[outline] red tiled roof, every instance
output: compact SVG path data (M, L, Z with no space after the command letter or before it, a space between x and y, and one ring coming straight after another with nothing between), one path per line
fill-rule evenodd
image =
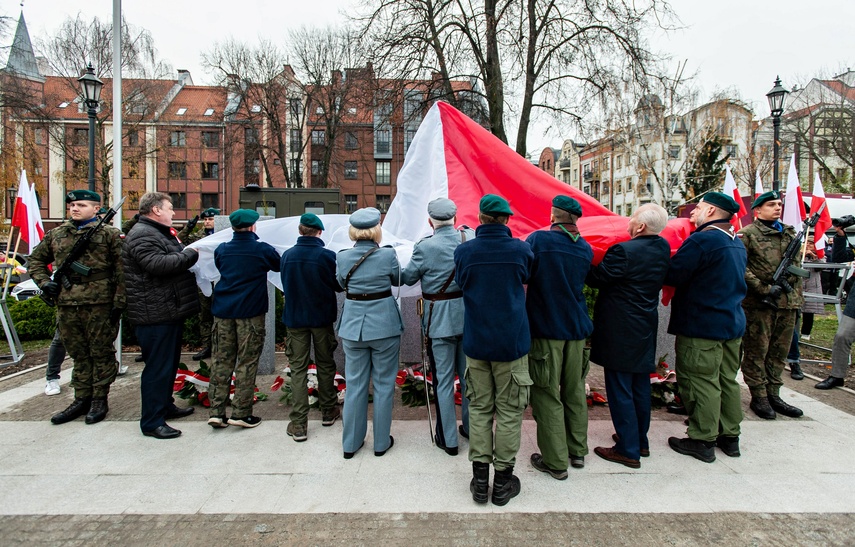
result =
M159 119L166 122L200 122L219 123L223 122L223 111L226 105L227 91L225 87L198 86L184 86L172 101ZM209 109L213 109L213 113L207 117L204 113ZM178 115L179 109L186 109L183 115Z
M44 90L44 101L45 109L49 115L60 118L85 120L88 116L85 110L79 111L77 100L80 96L79 85L75 78L69 78L50 76L45 79ZM142 93L147 103L153 105L151 112L153 112L176 82L171 80L159 80L123 79L122 87L125 100L132 95ZM101 100L108 103L112 102L112 78L106 78L102 89ZM59 106L64 103L68 103L64 108Z

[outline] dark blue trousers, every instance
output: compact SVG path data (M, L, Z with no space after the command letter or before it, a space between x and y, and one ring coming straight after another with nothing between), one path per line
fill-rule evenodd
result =
M140 427L143 432L151 431L164 424L167 411L174 406L173 387L180 356L183 329L184 323L176 322L137 326L135 330L145 365L141 377L141 412Z
M642 448L649 449L647 434L649 430L651 411L651 390L649 373L634 373L614 371L606 368L604 374L610 412L614 427L619 439L615 446L617 451L624 456L636 460L640 459L640 452Z

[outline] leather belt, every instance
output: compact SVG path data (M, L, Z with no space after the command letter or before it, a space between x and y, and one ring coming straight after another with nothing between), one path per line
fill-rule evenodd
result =
M392 296L392 291L389 289L383 292L367 294L369 293L347 293L345 297L349 300L362 301L369 301L378 300Z
M68 276L69 281L74 284L81 284L93 282L111 278L113 274L109 271L102 271L100 272L91 274L88 276L82 276L76 275Z
M442 301L455 299L463 297L463 291L452 291L454 292L437 293L433 294L427 293L423 293L422 295L425 300L432 301Z

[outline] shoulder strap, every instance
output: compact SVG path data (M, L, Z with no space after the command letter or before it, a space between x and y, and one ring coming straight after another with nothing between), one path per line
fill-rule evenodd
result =
M347 291L350 278L358 268L368 257L379 249L379 247L373 247L363 254L356 262L352 267L348 273L345 279L345 286L344 284L345 291Z

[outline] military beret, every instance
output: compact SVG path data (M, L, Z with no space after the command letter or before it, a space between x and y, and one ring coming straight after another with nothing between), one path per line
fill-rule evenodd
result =
M249 227L255 224L259 217L259 215L256 211L247 209L239 209L229 214L229 219L233 228L244 228Z
M428 203L428 213L429 217L438 220L451 220L456 214L457 208L454 202L447 198L438 198Z
M358 210L351 214L349 221L354 228L361 229L370 229L379 224L381 215L380 211L373 207L366 207Z
M300 224L307 227L316 229L321 230L325 230L324 226L322 222L318 216L312 213L306 213L300 216Z
M92 191L84 189L74 190L67 193L66 198L66 203L70 203L74 201L84 200L88 201L101 202L101 196L98 194Z
M479 205L479 209L481 213L492 216L507 215L513 215L508 203L504 198L493 194L486 194L481 199Z
M762 205L768 201L781 199L781 192L774 190L772 191L766 192L758 196L752 204L751 208L753 209L758 207Z
M575 199L571 197L563 195L556 195L552 201L552 206L563 210L578 217L581 217L583 213L580 203Z
M200 213L200 218L212 218L221 213L220 209L215 208L211 207Z
M717 192L709 192L704 194L701 201L708 203L732 214L737 214L740 210L739 204L731 197L723 193Z

